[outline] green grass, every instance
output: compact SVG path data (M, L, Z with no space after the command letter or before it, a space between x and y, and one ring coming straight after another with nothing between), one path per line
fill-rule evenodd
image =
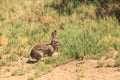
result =
M104 62L100 61L98 61L97 65L98 63L97 67L99 68L104 66Z
M9 61L18 61L19 59L17 55L18 54L12 54L6 59Z
M23 69L18 69L14 70L11 74L13 76L20 76L24 75L26 71Z
M0 64L1 67L6 66L10 66L10 63L6 60L2 60L1 59Z
M37 77L38 77L46 73L51 71L52 69L53 68L49 65L47 65L43 63L37 63L33 68L36 70L34 74L36 78Z
M31 77L26 80L34 80L34 77Z
M117 58L115 62L115 66L118 67L120 67L120 53L118 53Z

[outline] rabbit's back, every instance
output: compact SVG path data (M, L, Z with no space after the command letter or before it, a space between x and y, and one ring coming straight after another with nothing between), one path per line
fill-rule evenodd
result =
M38 50L42 51L42 52L47 54L55 52L54 51L54 47L53 49L52 45L44 43L39 43L41 44L37 44L37 45L33 47L33 50Z

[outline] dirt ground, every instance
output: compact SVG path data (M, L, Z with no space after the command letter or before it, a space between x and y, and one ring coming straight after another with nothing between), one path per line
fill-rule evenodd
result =
M117 67L102 67L98 68L97 65L98 67L98 60L85 60L83 61L76 60L72 61L63 65L61 65L55 68L50 72L46 74L41 76L42 77L38 77L30 80L120 80L120 72ZM12 65L15 67L10 66L12 67L0 67L0 80L27 80L34 74L34 70L32 70L28 72L21 76L11 76L11 70L14 70L20 67L23 67L23 69L25 68L29 68L29 67L34 64L27 64L27 63L23 65L21 63L17 62Z

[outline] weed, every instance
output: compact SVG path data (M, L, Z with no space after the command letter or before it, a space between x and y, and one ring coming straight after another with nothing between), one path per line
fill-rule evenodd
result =
M115 66L118 67L120 66L120 59L117 59L115 63Z
M118 67L120 66L120 54L118 54L115 62L115 66Z
M117 70L120 71L120 67L119 66Z
M37 70L36 71L34 75L37 77L43 74L51 71L52 69L53 68L49 65L45 65L44 63L38 63L33 67Z
M77 72L77 76L76 80L82 80L80 79L84 77L83 72L80 66L78 66L76 72Z
M49 57L44 60L44 61L46 64L50 64L54 67L65 63L69 61L70 60L72 60L67 57L63 55L58 56L60 57Z
M7 60L1 60L0 62L0 66L10 66L10 65Z
M19 58L18 55L13 53L14 54L12 54L6 59L9 61L18 61Z
M25 70L21 69L17 69L13 71L11 75L14 76L21 76L25 74Z
M30 77L26 80L34 80L34 77Z
M98 61L97 65L98 63L97 67L99 68L104 66L104 63L102 61Z
M111 62L107 63L106 67L114 67L113 63L109 63Z

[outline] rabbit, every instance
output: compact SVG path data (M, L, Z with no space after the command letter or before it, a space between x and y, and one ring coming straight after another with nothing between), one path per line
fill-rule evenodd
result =
M40 43L34 46L32 49L30 54L31 58L36 59L36 61L41 60L41 58L45 57L47 55L48 56L52 56L52 55L56 50L57 52L57 47L62 43L60 41L56 40L56 35L57 31L55 29L51 34L52 39L50 43Z

